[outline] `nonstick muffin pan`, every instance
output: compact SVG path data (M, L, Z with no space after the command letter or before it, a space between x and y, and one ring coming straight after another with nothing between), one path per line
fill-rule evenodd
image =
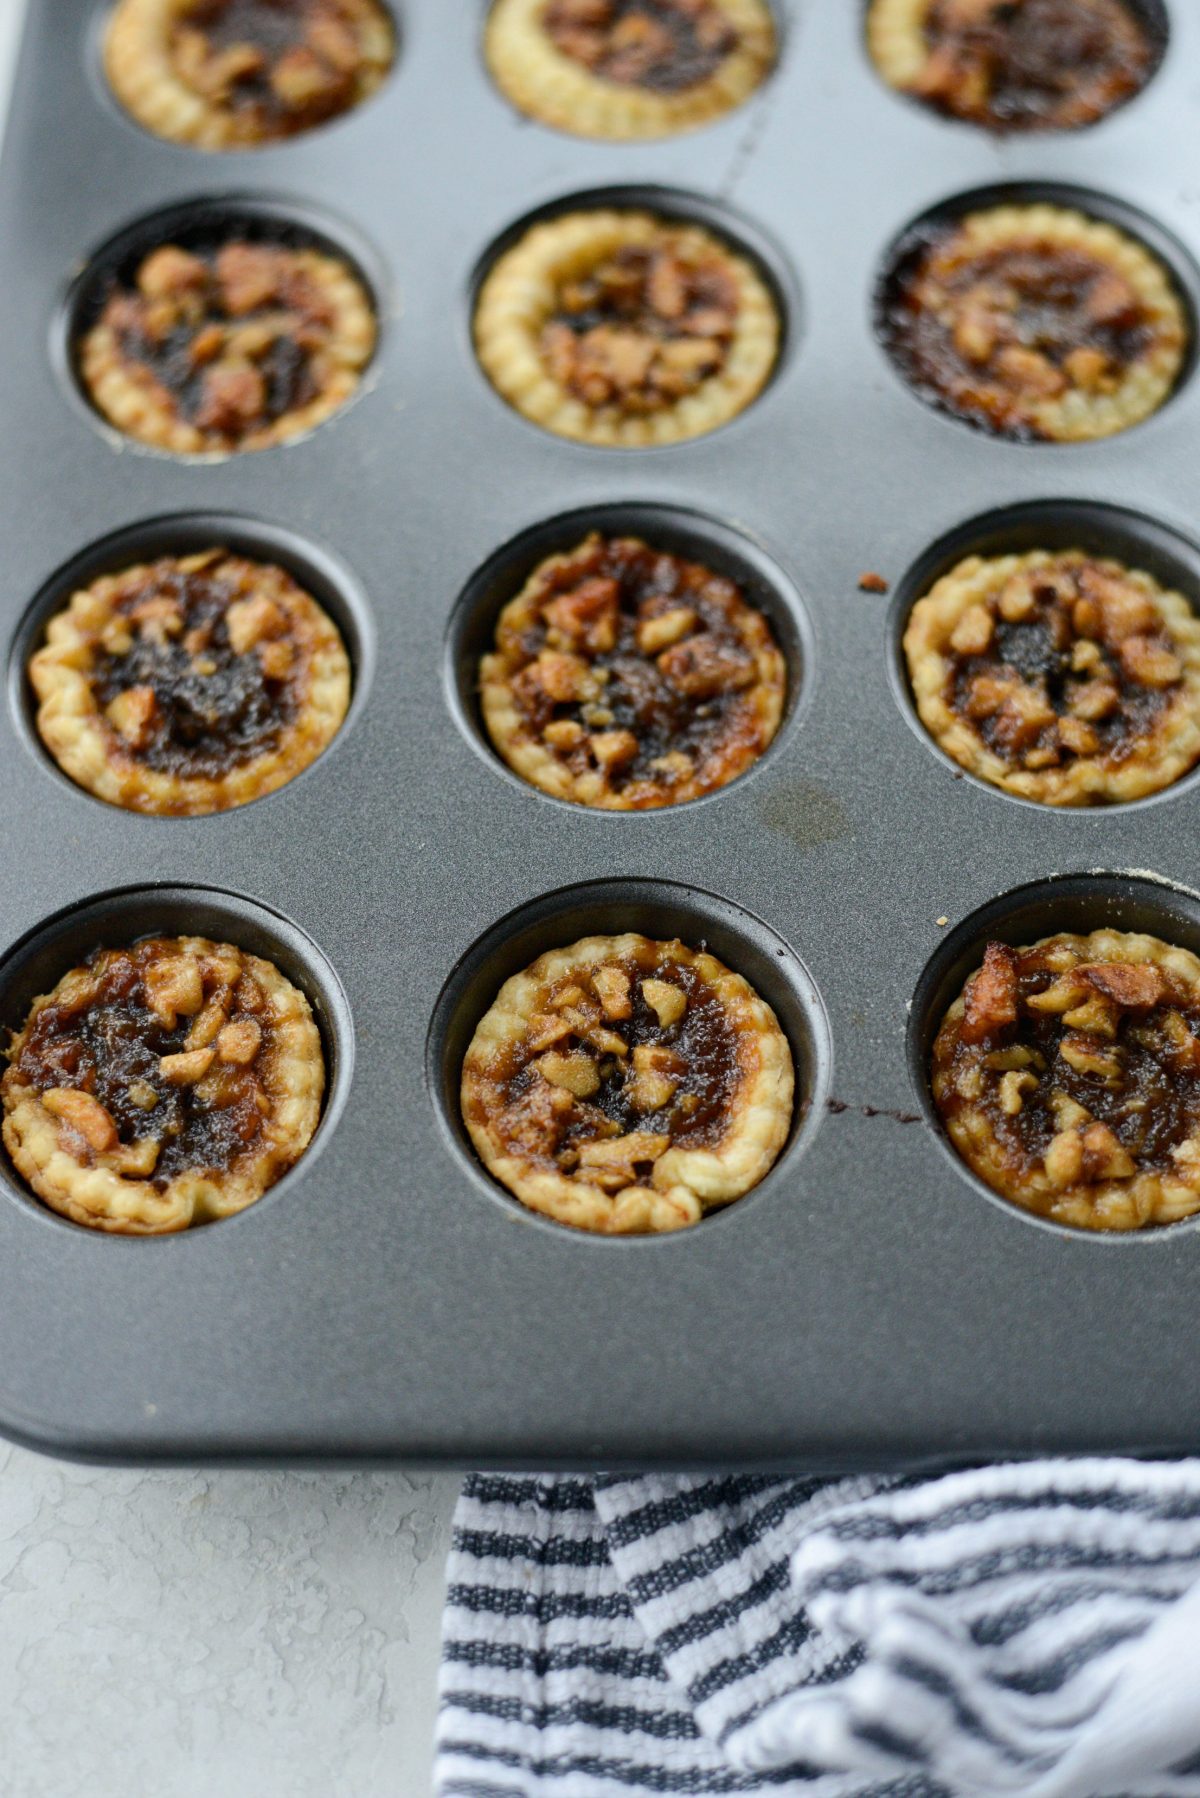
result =
M483 0L405 0L396 70L373 100L338 122L276 148L216 156L156 141L124 116L103 85L96 0L32 0L0 179L7 299L0 376L1 623L10 670L1 718L0 1019L8 1026L90 945L185 927L270 955L309 992L325 1038L331 1080L320 1133L297 1169L239 1218L162 1241L100 1237L58 1220L4 1170L0 1190L0 1427L54 1452L112 1460L365 1459L529 1466L867 1466L1065 1450L1194 1452L1200 1435L1190 1336L1200 1269L1200 1225L1117 1239L1067 1232L1020 1213L976 1184L940 1136L925 1087L925 1058L941 1012L992 934L1017 942L1107 922L1200 948L1200 791L1195 778L1123 810L1054 814L982 786L948 763L916 724L899 651L906 607L962 553L1067 543L1131 558L1200 601L1200 390L1189 369L1163 410L1124 435L1079 447L999 442L931 409L903 385L874 333L876 298L893 249L915 222L974 193L1057 198L1131 227L1167 260L1195 323L1200 194L1195 83L1200 17L1175 0L1164 63L1143 94L1092 130L1001 141L937 117L882 86L863 48L861 9L840 0L780 9L781 66L750 103L699 133L639 146L577 142L518 118L490 84L480 54ZM593 1240L529 1216L475 1162L454 1104L461 1053L502 979L550 945L626 928L706 943L771 1001L791 1040L806 1102L776 1168L748 1198L688 1231L654 1240ZM99 804L58 774L34 734L22 663L43 619L80 575L212 540L269 553L308 583L345 633L357 682L351 716L328 752L286 789L234 813L192 820L140 818ZM721 793L674 811L600 816L543 797L502 769L481 732L469 667L491 620L540 556L578 541L589 524L618 524L739 575L774 617L792 681L786 722L759 767ZM474 362L469 309L490 253L528 217L593 194L702 219L756 256L785 308L785 349L772 383L746 413L710 436L653 452L589 449L551 437L507 408ZM307 440L231 461L178 460L122 442L77 392L70 347L95 272L138 245L142 221L178 207L177 228L252 215L260 229L333 244L360 269L378 304L380 343L358 397ZM885 576L889 595L859 588L864 571Z

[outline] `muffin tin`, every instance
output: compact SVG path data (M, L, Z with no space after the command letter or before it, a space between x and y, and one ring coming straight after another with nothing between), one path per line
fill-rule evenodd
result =
M907 606L959 553L1065 542L1134 558L1200 599L1197 504L1200 386L1189 373L1167 407L1124 436L1078 447L997 442L934 411L903 386L876 338L872 307L890 249L915 220L975 192L1086 192L1165 253L1195 313L1200 174L1193 157L1200 16L1174 0L1165 62L1142 96L1086 132L998 141L920 109L881 85L862 46L862 10L841 0L783 9L780 70L748 105L702 132L650 145L580 144L517 118L489 83L480 57L483 0L404 0L397 67L378 96L344 119L277 148L216 156L157 142L119 112L99 73L97 0L32 0L0 178L7 293L0 396L7 704L0 719L5 855L0 875L0 1021L8 1024L89 946L166 928L224 935L275 958L314 998L331 1063L325 1121L301 1165L242 1217L172 1239L101 1238L58 1220L0 1174L0 1428L46 1450L107 1460L344 1459L528 1466L872 1466L1063 1450L1193 1452L1200 1441L1188 1329L1200 1274L1200 1224L1120 1240L1071 1233L1022 1214L981 1189L948 1149L929 1106L923 1063L941 1011L992 933L1016 941L1106 922L1200 946L1197 780L1117 812L1053 814L984 787L947 763L914 722L898 648ZM653 1240L592 1240L531 1217L491 1183L471 1154L453 1103L461 1052L502 979L552 943L626 927L706 942L772 1001L793 1043L808 1100L779 1164L752 1195L688 1232ZM357 680L352 714L327 754L284 790L237 812L194 820L145 819L103 807L57 774L33 733L22 663L45 615L81 573L217 540L270 553L309 583L345 629ZM469 668L490 620L538 556L580 539L590 523L617 523L742 575L775 617L792 676L791 710L762 765L723 792L673 812L592 815L529 790L500 766L480 731ZM644 453L586 448L551 437L509 411L474 363L469 304L487 255L531 214L594 194L704 217L765 263L786 308L786 355L758 403L711 437ZM147 217L178 206L207 222L241 214L339 246L367 276L381 315L380 347L357 400L304 442L229 461L185 461L133 448L99 422L73 384L69 336L90 289L80 273ZM864 570L886 576L891 596L859 589Z

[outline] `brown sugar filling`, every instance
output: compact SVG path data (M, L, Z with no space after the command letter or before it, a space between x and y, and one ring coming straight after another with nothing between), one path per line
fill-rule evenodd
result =
M84 966L92 976L77 1003L58 1001L41 1007L10 1070L10 1077L43 1095L54 1093L54 1114L78 1133L81 1146L94 1153L111 1153L119 1145L157 1143L157 1156L147 1178L160 1192L178 1174L196 1171L225 1172L257 1142L270 1106L263 1082L272 1042L260 1019L269 1002L255 978L236 959L208 960L204 969L181 959L169 939L148 939L127 950L99 950Z
M113 598L114 619L104 633L91 678L96 701L118 733L127 752L149 768L182 776L216 778L275 748L282 731L296 718L299 684L306 674L307 654L294 646L287 617L268 595L257 593L263 568L245 559L216 552L204 568L165 558L132 576Z
M1096 121L1140 91L1154 71L1161 49L1124 0L934 0L921 28L931 55L912 90L938 109L998 131L1079 127Z
M538 1163L619 1190L671 1147L712 1148L722 1140L739 1074L737 1034L720 999L695 968L657 957L652 946L643 957L629 956L594 969L578 968L541 990L524 1039L508 1048L496 1074L503 1101L498 1130L510 1148ZM590 1147L621 1139L618 1159Z
M196 93L253 118L258 135L265 138L281 137L308 129L353 106L357 97L357 81L363 61L356 32L362 9L343 0L191 0L173 25L168 49L177 75Z
M766 749L770 732L749 694L760 678L755 639L772 640L765 618L746 604L736 583L702 566L652 548L638 540L595 537L576 554L547 568L532 624L500 626L497 644L509 659L525 661L510 685L528 733L540 739L577 777L601 767L611 791L621 794L636 784L641 807L665 803L682 780L703 792L724 785Z
M889 347L912 386L943 407L1000 435L1027 440L1041 435L1026 415L1029 406L1076 389L1093 395L1114 392L1126 371L1150 348L1155 336L1146 307L1130 283L1107 262L1079 247L1016 239L982 253L954 254L955 225L927 235L891 281L883 320Z
M320 388L311 363L328 342L334 317L329 300L286 247L232 239L218 248L189 251L170 244L155 251L138 268L135 287L115 286L98 321L111 327L124 361L149 372L171 400L176 416L200 429L237 442L317 398Z
M934 1068L952 1075L937 1101L947 1123L963 1110L984 1113L1016 1175L1043 1165L1067 1181L1097 1182L1126 1179L1137 1173L1177 1174L1170 1152L1200 1129L1200 1003L1166 968L1152 963L1083 962L1064 974L1047 963L1058 938L1021 952L997 941L988 945L983 966L965 989L965 1012L958 1026L944 1025L934 1049ZM963 1076L980 1064L987 1073L975 1097L963 1096Z
M616 404L628 414L647 414L672 406L719 371L726 362L738 314L738 289L733 275L717 258L688 255L669 242L656 247L626 245L559 290L557 308L541 330L541 351L552 376L576 398L595 408Z
M709 0L549 0L543 16L543 27L556 48L603 80L665 94L681 93L709 79L725 59L739 46L739 35L720 8Z
M990 750L1015 768L1036 769L1061 766L1083 755L1118 766L1153 732L1162 711L1183 683L1184 666L1155 606L1136 583L1095 562L1068 558L1012 575L992 602L969 606L953 632L945 654L950 663L944 696L947 703L980 737Z

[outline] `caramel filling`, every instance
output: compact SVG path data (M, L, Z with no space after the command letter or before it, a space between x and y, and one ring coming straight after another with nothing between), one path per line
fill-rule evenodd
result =
M950 411L1001 436L1030 439L1042 435L1030 416L1031 408L1075 391L1094 396L1114 393L1128 371L1153 345L1154 331L1145 306L1127 279L1107 262L1079 248L1031 238L1013 240L986 252L966 252L956 227L950 226L926 239L891 281L884 321L888 344L911 385Z
M541 351L551 374L568 392L592 408L615 405L628 414L648 414L674 405L725 366L739 310L737 286L732 274L716 257L688 255L667 237L658 247L625 246L596 265L589 274L563 284L557 296L557 308L542 330Z
M76 994L44 1005L30 1025L7 1078L33 1088L67 1133L70 1151L84 1164L98 1156L115 1157L120 1170L150 1181L160 1191L183 1172L225 1172L256 1144L271 1106L264 1085L271 1053L268 999L234 950L198 958L182 955L179 942L153 938L126 950L102 950L88 960Z
M364 64L357 30L365 11L359 0L189 0L171 31L169 51L176 74L196 93L236 112L250 114L261 137L280 137L309 128L351 107L357 98L357 81Z
M682 93L708 80L739 44L738 34L714 0L548 0L542 26L557 49L602 80L664 94Z
M491 1119L509 1150L538 1165L616 1191L649 1177L654 1164L670 1147L713 1148L723 1139L740 1072L738 1035L717 995L700 974L649 947L644 952L594 968L579 968L541 989L523 1041L505 1049L493 1076L499 1114Z
M685 782L690 793L712 790L734 778L766 748L775 729L762 716L754 697L761 680L756 651L774 646L768 621L746 603L734 581L636 540L593 537L576 553L547 567L531 607L498 631L498 645L515 672L510 685L525 728L578 777L600 771L610 792L630 795L638 807L667 803ZM777 686L782 690L784 670L779 662Z
M1062 766L1084 757L1117 766L1156 730L1163 712L1183 683L1184 668L1176 645L1154 604L1138 585L1111 567L1067 557L1013 574L995 594L965 610L942 653L950 663L944 699L992 752L1014 768L1039 769Z
M1155 69L1160 49L1124 0L934 0L922 28L930 56L912 90L938 109L998 131L1079 127L1096 121L1140 91Z
M322 386L314 363L330 339L334 318L328 298L287 247L233 240L216 249L191 252L170 244L155 251L138 268L135 287L117 286L108 299L99 321L113 331L121 357L135 368L147 372L169 398L176 417L217 438L236 443L316 399Z
M1171 1153L1200 1129L1200 1006L1193 992L1163 967L1150 963L1078 961L1064 970L1064 956L1055 939L1026 951L991 942L982 968L966 986L964 1018L942 1027L934 1051L934 1068L952 1074L937 1103L947 1122L963 1111L986 1116L1014 1178L1041 1167L1060 1188L1133 1178L1138 1173L1182 1175Z
M157 771L184 777L217 778L276 748L282 731L296 718L308 665L307 649L270 590L285 594L293 585L284 572L216 551L182 562L168 557L127 577L112 600L113 617L101 632L91 671L92 692L126 755Z

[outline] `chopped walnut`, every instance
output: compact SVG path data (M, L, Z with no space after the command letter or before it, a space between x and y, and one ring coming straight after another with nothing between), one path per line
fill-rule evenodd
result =
M149 1008L158 1015L167 1029L174 1029L178 1015L192 1016L199 1012L204 1002L203 982L199 967L192 958L180 957L176 959L164 958L150 964L145 970L143 977Z
M1016 1022L1018 1001L1015 959L1012 950L1002 943L988 943L983 966L968 985L965 998L966 1011L963 1026L964 1041L979 1042Z
M89 1147L98 1152L108 1152L118 1144L118 1134L114 1121L104 1106L89 1094L75 1089L58 1088L45 1091L42 1095L42 1103L45 1109L82 1137Z
M172 1085L193 1085L205 1075L213 1063L215 1052L212 1046L160 1057L158 1066L162 1078Z

